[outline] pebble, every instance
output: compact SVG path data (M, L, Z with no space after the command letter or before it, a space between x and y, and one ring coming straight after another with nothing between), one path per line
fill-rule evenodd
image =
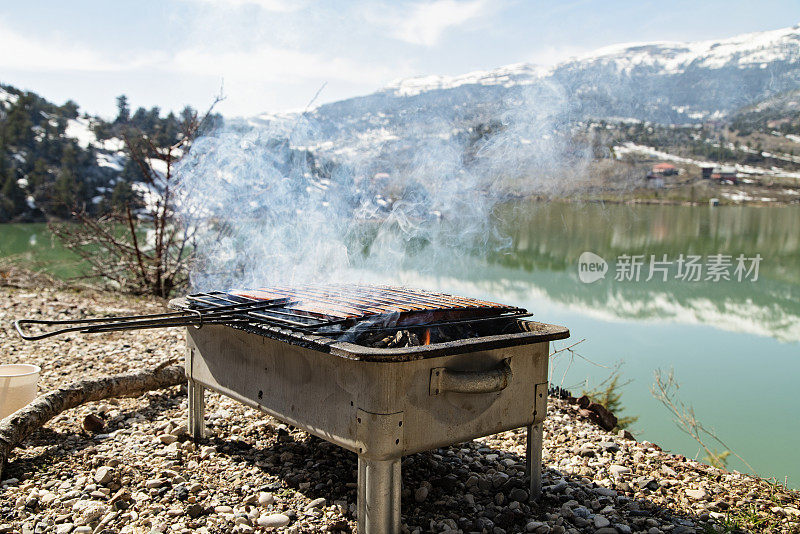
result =
M586 518L590 517L591 513L591 511L587 508L583 506L576 506L576 507L572 509L572 513L577 516L585 519Z
M665 474L667 476L672 478L676 478L678 475L677 471L676 471L667 465L663 465L661 468L661 472Z
M77 519L76 524L83 525L90 523L105 514L108 510L108 506L97 501L85 500L78 500L72 507L73 512L77 512Z
M103 466L98 468L93 477L96 483L101 485L105 485L112 481L114 477L114 468L107 466Z
M191 518L196 518L202 515L205 511L203 507L199 504L194 503L189 505L186 509L187 515Z
M415 501L419 503L423 502L427 499L429 491L427 486L423 485L416 490L414 495Z
M611 453L618 452L620 449L619 445L612 441L602 441L597 445L604 450Z
M171 434L162 434L157 437L160 442L166 445L170 445L174 443L178 440L178 436Z
M697 489L689 489L685 490L686 496L693 500L703 500L706 498L707 494L705 490L701 488Z
M269 492L261 492L258 497L258 504L261 506L267 506L274 503L275 499L273 494Z
M326 506L326 499L324 498L319 498L312 500L306 507L306 509L323 508Z
M75 524L71 523L61 523L63 524L56 525L55 530L56 534L66 534L70 533L73 529Z
M509 499L513 501L526 502L528 499L528 492L520 488L513 488L509 493Z
M643 476L636 479L635 481L637 485L641 490L646 488L654 491L659 488L659 484L654 477Z
M99 432L103 429L105 425L105 421L97 415L91 413L86 415L83 421L82 425L85 430L90 433L95 433Z
M605 517L602 515L598 514L594 516L594 520L593 520L595 527L599 529L610 525L610 521Z
M262 527L268 528L270 527L275 528L279 528L288 525L291 520L287 515L282 514L278 513L279 514L272 514L259 517L257 521L258 525Z
M616 497L617 495L617 491L608 488L602 487L597 487L592 490L595 494L607 497Z
M545 532L550 532L550 526L546 523L539 521L531 521L526 524L525 530L528 532L534 532L538 534Z
M631 473L631 468L624 466L613 464L609 466L609 471L613 477L617 478L623 475Z

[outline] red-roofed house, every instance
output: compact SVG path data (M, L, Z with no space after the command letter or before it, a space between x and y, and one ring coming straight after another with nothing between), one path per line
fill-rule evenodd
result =
M651 171L653 174L668 175L673 175L678 174L678 170L674 165L667 163L660 163L653 166Z

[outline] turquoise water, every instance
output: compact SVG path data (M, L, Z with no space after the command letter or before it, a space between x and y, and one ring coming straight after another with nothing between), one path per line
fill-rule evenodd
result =
M624 414L640 416L632 428L639 438L659 443L663 448L702 460L704 456L696 442L678 430L669 412L651 394L655 370L674 371L679 387L678 398L694 409L698 420L711 429L763 477L787 478L791 486L800 487L800 458L795 451L800 440L800 420L794 400L800 377L800 207L758 208L547 204L533 203L510 206L499 216L513 241L510 248L491 255L487 261L460 263L434 277L427 274L406 282L510 302L528 308L537 320L569 326L572 339L556 343L556 349L585 338L576 350L595 364L561 353L551 363L551 384L562 384L578 394L587 383L590 388L608 376L615 363L622 361L621 374L632 382L623 388ZM674 269L666 283L657 278L645 283L646 269L640 281L615 281L615 259L624 254L676 260L680 254L707 257L715 254L761 256L758 281L676 281ZM578 257L589 250L610 263L606 278L587 285L578 278ZM745 465L731 456L728 467L746 471ZM712 448L725 449L709 439Z
M504 207L497 215L505 233L511 237L511 245L482 259L462 258L437 268L435 273L402 272L396 281L518 304L533 312L536 320L568 326L573 338L556 344L557 348L585 338L576 350L595 364L561 353L553 359L551 382L579 391L605 379L616 362L623 361L621 372L631 382L623 388L624 414L640 416L632 429L640 439L656 442L666 449L702 459L698 445L677 429L668 411L650 394L655 369L673 370L680 385L679 398L694 409L698 419L752 465L760 476L788 479L791 486L800 487L800 459L795 451L800 439L800 423L795 400L800 374L800 207L706 207L595 205L521 203ZM615 281L616 259L623 254L678 258L680 254L707 257L715 254L761 256L758 281L691 282L673 279L644 281L647 273L638 281ZM77 273L76 258L51 239L45 225L0 225L0 255L46 267L59 276ZM609 270L605 278L588 285L578 278L578 257L587 250L608 261ZM746 471L744 464L732 458L729 467Z

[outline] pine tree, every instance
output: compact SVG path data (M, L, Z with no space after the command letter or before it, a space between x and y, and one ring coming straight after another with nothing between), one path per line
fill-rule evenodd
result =
M78 196L78 185L75 176L71 170L67 169L62 169L53 186L49 211L59 217L68 218L77 204Z
M129 208L134 209L139 207L138 197L130 184L124 181L118 181L112 192L110 202L113 209L122 212Z
M11 220L23 212L27 209L25 192L19 186L16 178L13 173L7 173L4 177L4 182L0 191L0 220L5 221Z
M128 102L127 96L123 94L117 97L117 104L118 114L114 122L116 124L123 124L127 123L130 119L130 110Z
M60 107L64 116L69 119L76 119L79 115L79 106L73 100L69 100Z
M35 200L43 200L47 190L48 184L52 181L52 177L48 168L46 161L39 157L35 162L32 170L28 175L28 189Z

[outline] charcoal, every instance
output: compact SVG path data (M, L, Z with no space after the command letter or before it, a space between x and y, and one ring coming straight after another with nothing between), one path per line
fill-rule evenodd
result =
M393 340L388 344L388 348L406 347L409 346L409 334L408 330L401 330L396 333Z
M420 326L402 330L364 333L356 342L362 345L377 348L393 348L414 347L424 345L427 334L429 344L443 343L479 337L492 333L494 330L485 331L480 324L453 324L449 325L435 326L427 328Z
M363 345L368 346L375 346L382 340L386 337L385 333L379 332L378 333L368 334L364 334L358 342Z
M385 336L381 338L376 342L372 345L376 348L384 348L388 346L390 342L394 340L394 335L388 335L390 336Z

